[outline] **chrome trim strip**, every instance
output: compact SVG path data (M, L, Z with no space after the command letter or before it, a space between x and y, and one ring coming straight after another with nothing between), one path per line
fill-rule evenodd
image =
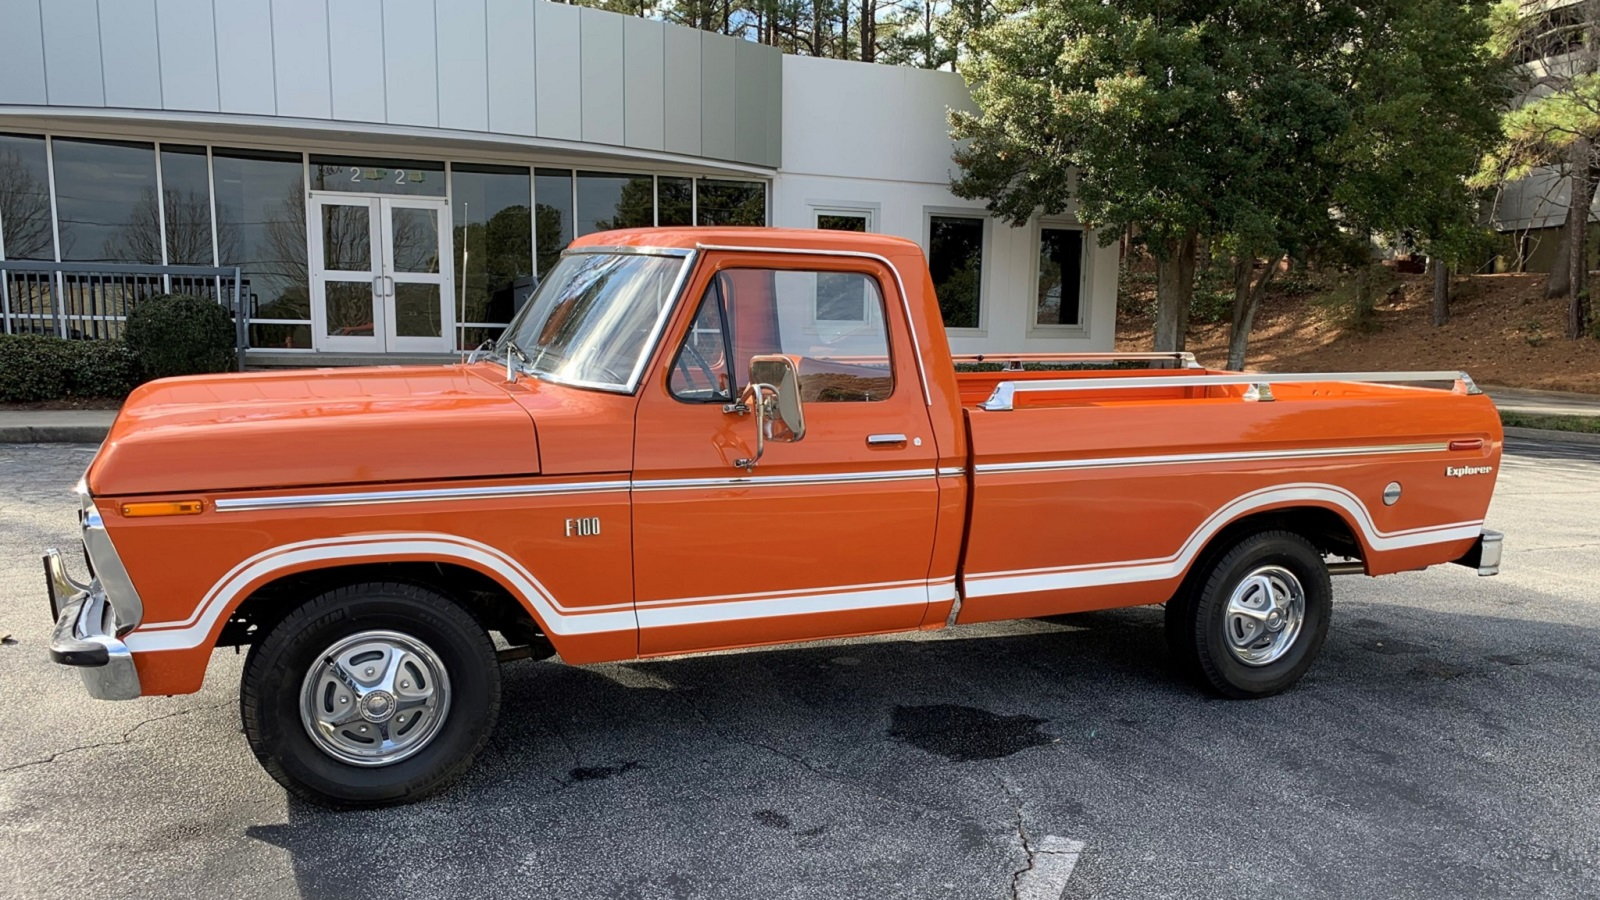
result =
M859 251L763 247L757 246L697 244L697 249L710 251L769 253L794 255L827 256L870 259L881 263L891 272L895 280L908 327L925 403L928 407L932 406L931 391L918 335L902 276L897 266L881 255Z
M1107 377L1000 382L989 397L980 407L994 412L1014 410L1014 398L1017 393L1049 391L1064 392L1099 390L1236 385L1258 386L1271 384L1340 382L1363 383L1450 381L1460 388L1459 393L1476 394L1481 392L1465 371L1434 371L1346 372L1320 373L1245 373L1220 375Z
M942 467L937 470L937 474L942 477L956 477L965 475L967 470L963 467Z
M974 467L979 475L1021 472L1185 464L1201 462L1225 462L1338 457L1448 451L1448 443L1432 443L1295 450L1272 450L1117 457L979 464Z
M651 255L685 257L691 257L694 252L692 248L651 246L617 245L583 245L564 249L562 254L606 254Z
M132 630L142 623L144 610L141 598L116 550L97 508L86 492L83 496L86 506L82 514L82 537L89 560L93 568L92 576L99 585L114 613L116 631L119 636Z
M309 508L392 503L425 502L471 499L490 499L562 494L605 493L629 490L629 481L610 481L509 485L360 492L262 497L228 498L213 501L217 512L248 511L293 508Z
M927 469L761 476L746 476L636 480L632 482L633 490L646 491L793 486L800 485L823 484L865 483L932 478L936 476L937 469Z

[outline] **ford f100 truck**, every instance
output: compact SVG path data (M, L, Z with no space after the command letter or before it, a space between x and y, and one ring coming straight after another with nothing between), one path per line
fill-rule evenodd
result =
M197 691L215 647L249 645L240 694L244 731L257 758L289 791L333 807L398 803L430 793L464 769L492 731L501 699L500 660L555 655L574 665L1162 603L1173 654L1206 690L1242 699L1286 690L1311 666L1330 624L1332 572L1380 575L1454 562L1493 575L1501 536L1482 527L1501 456L1502 431L1493 405L1463 372L1252 375L1202 368L1187 354L1103 354L953 359L925 259L916 243L876 234L682 227L604 232L573 243L494 346L454 365L257 372L153 381L130 395L79 487L88 582L76 580L60 552L46 553L56 662L80 668L90 696L113 700Z

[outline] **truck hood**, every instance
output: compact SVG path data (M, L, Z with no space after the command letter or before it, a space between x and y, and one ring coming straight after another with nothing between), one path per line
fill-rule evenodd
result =
M456 366L321 369L201 376L159 380L140 387L129 396L87 475L88 488L97 495L187 492L522 475L540 472L536 432L530 415L501 388Z

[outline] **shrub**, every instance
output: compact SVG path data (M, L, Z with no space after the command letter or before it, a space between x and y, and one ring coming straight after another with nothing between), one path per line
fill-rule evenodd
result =
M76 341L41 335L0 335L0 402L36 402L73 398L120 399L139 383L133 354L122 341Z
M235 367L235 328L229 313L215 302L188 295L161 295L144 299L135 305L127 320L126 341L137 360L139 369L146 378L155 378L229 371Z

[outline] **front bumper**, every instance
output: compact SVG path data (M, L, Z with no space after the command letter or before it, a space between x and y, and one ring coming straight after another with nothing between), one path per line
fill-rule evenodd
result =
M141 687L136 667L129 649L120 639L116 613L97 579L86 585L71 579L58 550L50 550L43 556L52 610L57 618L49 650L52 660L59 664L79 668L87 691L94 699L125 700L141 697Z
M1502 555L1503 533L1484 528L1471 550L1453 562L1476 570L1480 576L1489 576L1498 574Z

